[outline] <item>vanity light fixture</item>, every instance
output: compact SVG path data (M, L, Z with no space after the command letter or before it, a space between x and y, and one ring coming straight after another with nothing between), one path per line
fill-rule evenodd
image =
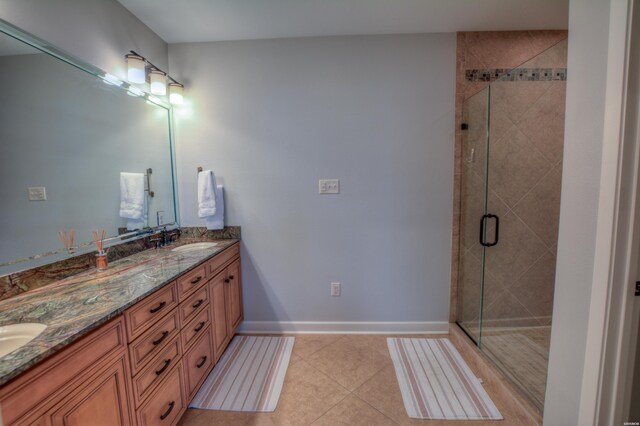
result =
M127 63L127 77L130 82L140 84L145 83L146 79L145 63L145 59L139 55L132 51L133 53L125 55Z
M132 50L130 53L125 55L127 62L128 74L128 78L131 83L142 84L147 81L147 67L149 70L149 76L150 90L153 95L167 95L167 78L169 81L169 103L178 105L183 103L183 92L184 86L169 75L153 64L144 57Z
M160 70L156 69L151 69L149 73L150 79L150 89L152 94L159 95L166 95L166 73Z
M175 105L179 105L183 104L183 91L184 87L181 83L173 82L169 84L169 102Z

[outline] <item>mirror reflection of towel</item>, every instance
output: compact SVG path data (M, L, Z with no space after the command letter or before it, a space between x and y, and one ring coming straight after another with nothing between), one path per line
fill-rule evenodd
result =
M144 187L144 181L145 177L144 173L130 173L122 172L120 175L120 217L128 219L127 228L129 230L141 229L147 226L148 216L148 209L147 198Z
M144 212L144 201L145 197L144 184L144 173L130 173L122 172L120 175L120 217L131 219L140 219Z
M148 204L146 194L143 198L143 205L142 212L143 212L141 217L137 219L129 219L127 222L127 230L135 230L142 229L148 226Z

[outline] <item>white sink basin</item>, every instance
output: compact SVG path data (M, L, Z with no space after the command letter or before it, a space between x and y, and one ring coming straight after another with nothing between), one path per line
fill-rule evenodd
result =
M43 324L35 323L20 323L22 324L17 324L2 326L0 328L0 357L1 357L23 346L32 340L45 330L47 326Z
M177 252L186 252L193 251L210 248L217 246L217 243L213 242L198 242L200 243L196 243L188 244L174 248L172 251Z

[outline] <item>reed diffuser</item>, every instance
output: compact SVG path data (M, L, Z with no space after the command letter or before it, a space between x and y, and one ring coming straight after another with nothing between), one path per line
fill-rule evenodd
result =
M98 271L103 271L107 269L108 265L107 258L104 248L105 231L103 228L101 235L98 230L93 230L93 238L95 243L98 250L96 257L96 267Z
M69 232L69 236L67 236L66 231L59 231L59 238L70 255L74 255L74 247L73 245L75 233L75 229L71 229Z

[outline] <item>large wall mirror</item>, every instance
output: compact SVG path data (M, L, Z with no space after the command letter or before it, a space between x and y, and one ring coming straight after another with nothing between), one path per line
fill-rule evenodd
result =
M175 226L177 222L173 169L173 151L171 137L171 113L168 105L90 65L77 60L5 22L0 22L0 78L3 84L0 108L0 276L51 262L96 249L91 243L93 229L105 229L110 243L140 237L156 226ZM128 219L120 217L121 173L144 173L146 218L132 227ZM59 231L75 232L74 252L65 249L59 237Z

